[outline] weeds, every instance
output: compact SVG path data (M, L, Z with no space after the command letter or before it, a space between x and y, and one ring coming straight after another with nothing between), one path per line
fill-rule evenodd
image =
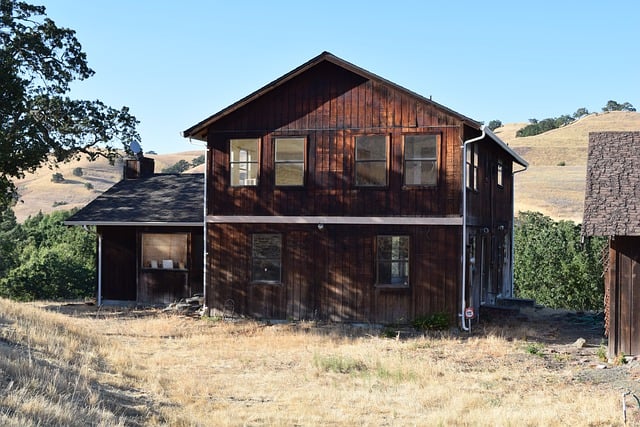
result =
M540 343L528 343L525 348L525 350L528 354L537 356L542 357L544 356L544 345Z
M436 313L434 314L421 316L417 318L413 321L413 325L416 329L426 331L440 331L448 329L450 325L449 316L445 313Z
M350 357L333 355L325 356L315 354L314 357L314 365L322 371L327 372L331 372L347 374L366 371L368 370L367 365L363 362Z

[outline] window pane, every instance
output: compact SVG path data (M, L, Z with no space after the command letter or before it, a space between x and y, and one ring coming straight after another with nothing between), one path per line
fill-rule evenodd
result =
M437 135L405 135L405 159L409 160L426 159L436 159L437 155Z
M230 141L230 156L231 162L258 162L258 147L259 139L235 139Z
M356 165L356 185L363 186L386 186L386 162L358 162Z
M253 186L257 185L259 152L259 139L232 139L230 142L230 181L232 186Z
M376 135L374 136L366 136L356 137L356 161L363 160L386 160L386 135Z
M403 286L407 286L409 282L409 236L378 236L377 241L377 284L389 284Z
M304 167L303 163L281 163L275 165L276 179L275 185L279 186L299 186L304 184Z
M254 234L252 237L252 280L262 282L281 282L281 235L277 234Z
M275 144L275 158L276 162L289 161L295 161L304 162L304 138L277 138Z
M407 161L405 164L405 185L435 185L437 182L437 170L435 161Z
M257 178L258 170L257 163L231 163L231 185L238 186L253 186L257 185Z
M187 268L188 240L188 234L184 233L171 234L151 233L144 233L142 236L142 268Z

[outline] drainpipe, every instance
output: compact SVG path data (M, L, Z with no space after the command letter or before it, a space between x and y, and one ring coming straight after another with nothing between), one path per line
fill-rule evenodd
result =
M512 206L511 243L511 254L510 265L511 285L510 297L515 297L514 292L514 260L515 252L514 248L515 238L514 231L515 233L515 174L528 170L528 166L523 167L525 168L512 172L512 181L511 185L512 193Z
M209 152L207 143L205 151L204 176L203 183L204 181L203 190L203 261L203 304L202 311L203 315L209 315L207 303L207 288L208 266L208 258L207 235L207 187L208 165L208 160Z
M462 149L462 205L462 217L463 221L462 228L462 258L461 262L462 266L461 293L461 311L459 315L461 319L461 326L464 331L471 331L471 318L467 325L467 319L465 318L466 300L466 278L467 264L466 260L467 254L467 174L466 160L467 154L467 146L472 143L479 141L485 138L486 134L484 125L480 127L481 135L477 137L463 142Z
M102 238L103 240L102 234L98 233L98 259L97 274L98 278L97 301L97 306L100 307L102 306Z

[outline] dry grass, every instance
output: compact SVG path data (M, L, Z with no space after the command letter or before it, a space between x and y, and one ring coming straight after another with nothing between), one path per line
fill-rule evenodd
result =
M271 325L248 321L233 323L163 314L155 311L118 313L78 307L88 313L62 314L29 305L0 300L2 346L0 394L0 425L134 425L215 426L328 425L492 425L622 425L619 390L614 383L586 380L594 369L592 363L578 363L566 353L547 350L543 342L531 340L538 333L526 325L488 327L469 335L411 336L401 339L382 338L379 329L317 325L310 323Z

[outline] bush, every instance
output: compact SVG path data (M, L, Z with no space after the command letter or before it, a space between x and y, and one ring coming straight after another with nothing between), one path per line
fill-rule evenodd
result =
M60 183L64 181L64 179L63 174L58 172L59 173L56 173L52 174L51 182L58 183Z
M581 244L580 226L571 221L556 221L538 212L520 212L516 220L514 231L514 288L517 297L535 299L537 303L548 307L578 310L602 310L604 301L604 287L602 258L607 243L605 238L591 238Z
M415 328L419 330L439 331L448 329L450 325L449 316L445 313L436 313L434 314L426 315L418 317L412 323Z
M83 176L83 171L81 167L77 167L75 168L74 168L72 173L73 173L74 176L81 177Z

